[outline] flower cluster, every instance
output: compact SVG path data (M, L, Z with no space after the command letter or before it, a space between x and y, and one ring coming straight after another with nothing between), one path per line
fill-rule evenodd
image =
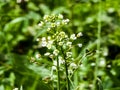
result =
M77 35L73 34L69 36L63 31L59 31L57 32L51 36L43 37L42 37L40 41L41 41L40 46L43 47L47 47L50 52L46 52L45 55L46 56L52 57L51 56L51 52L53 56L57 56L61 54L65 54L65 59L68 59L72 57L72 53L71 50L73 46L73 41L77 39ZM76 45L80 46L78 47L82 47L82 44L80 43ZM63 51L62 53L60 52Z
M69 19L63 19L63 15L59 14L60 15L56 15L52 14L54 15L46 15L43 17L43 21L39 21L41 22L37 25L42 28L45 27L47 27L47 29L45 30L50 31L54 29L65 25L69 23Z
M57 66L57 61L56 59L60 60L59 61L60 70L63 70L63 67L60 65L64 65L66 61L67 63L67 64L70 69L70 70L75 69L76 69L77 65L73 62L72 51L73 46L74 44L73 42L78 38L82 36L82 33L80 32L77 34L68 35L65 31L62 30L62 27L67 25L69 23L69 19L65 19L64 20L63 15L59 14L60 15L46 15L43 17L43 21L42 21L37 25L41 28L44 28L45 26L48 36L44 37L41 37L39 41L40 41L40 45L41 47L45 47L47 48L47 52L43 55L46 56L52 59L53 61L53 65L52 69L55 70ZM81 43L77 43L78 47L82 47L82 44Z

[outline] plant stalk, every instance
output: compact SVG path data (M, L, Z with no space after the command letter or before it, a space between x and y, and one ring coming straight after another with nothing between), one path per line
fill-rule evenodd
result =
M96 65L94 75L94 83L93 90L96 90L97 76L98 70L98 66L100 54L100 49L101 41L100 43L101 37L101 19L100 21L101 15L101 0L100 0L99 5L98 19L98 28L97 26L98 30L98 31L97 35L98 33L97 37L98 41L97 45L97 49L98 53L97 51L96 63L95 61Z
M66 57L62 48L61 47L62 54L63 52L63 57L65 61L65 70L67 83L67 90L70 90L70 83L68 74L68 70L67 59L64 57Z
M70 90L70 83L68 73L68 71L67 62L65 58L65 69L67 82L67 90Z
M59 61L57 56L57 71L58 79L57 86L57 90L60 90L60 79L59 66Z

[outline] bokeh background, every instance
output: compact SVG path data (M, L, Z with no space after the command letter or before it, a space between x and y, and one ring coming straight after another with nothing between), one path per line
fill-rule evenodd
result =
M0 0L0 90L12 90L16 87L18 88L23 87L23 90L53 90L53 86L57 87L50 82L48 78L44 78L50 75L52 63L50 60L44 59L41 60L39 57L45 52L44 48L39 48L39 44L36 40L37 35L41 36L42 34L47 35L43 32L37 26L44 15L55 14L62 14L65 18L69 18L70 22L67 27L66 31L71 34L81 32L84 34L77 42L82 42L82 48L75 47L73 50L73 57L77 58L78 57L82 57L82 55L88 52L88 55L84 59L79 69L75 73L73 77L74 85L81 87L77 90L91 90L91 83L93 82L94 72L97 72L97 75L102 82L102 87L103 85L104 90L120 90L120 0ZM95 52L97 49L98 40L100 40L100 51L98 69L99 70L95 71L96 63L95 65L96 57L97 53ZM98 29L100 24L101 32L99 34ZM65 85L63 85L61 90L65 90ZM100 38L97 36L100 35ZM99 22L100 19L100 23Z

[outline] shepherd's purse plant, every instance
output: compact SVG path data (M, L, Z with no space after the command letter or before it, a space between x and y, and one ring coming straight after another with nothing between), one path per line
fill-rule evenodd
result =
M65 80L66 82L65 81L66 88L67 90L71 90L72 86L71 88L72 83L71 78L74 72L74 70L78 68L78 64L75 63L75 60L72 54L72 48L75 46L80 47L81 49L82 45L81 43L74 44L75 41L82 36L82 33L80 32L76 34L69 34L65 31L65 27L70 23L70 20L68 19L64 19L63 15L59 14L60 15L56 15L52 14L53 15L46 15L44 16L42 21L40 21L39 25L38 23L38 27L42 30L44 29L46 34L38 37L39 39L39 46L42 48L47 48L46 52L45 52L43 57L39 57L41 58L48 57L53 63L52 67L51 68L51 73L52 71L50 78L53 82L54 83L58 82L57 83L57 90L60 90L61 88L62 82L60 81ZM57 73L57 78L56 75L56 71Z

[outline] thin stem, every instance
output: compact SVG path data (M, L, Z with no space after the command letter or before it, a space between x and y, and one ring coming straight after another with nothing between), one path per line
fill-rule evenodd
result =
M94 85L93 90L96 90L96 84L97 80L98 66L99 59L100 55L99 50L100 52L100 48L101 42L100 43L101 37L101 22L100 18L101 14L101 0L100 0L99 7L98 20L98 31L97 35L98 33L97 37L98 41L97 45L97 49L98 53L97 51L96 63L95 61L96 65L94 75Z
M70 84L68 75L68 71L67 62L65 58L65 69L67 82L67 90L70 90Z
M57 90L60 90L60 79L59 66L59 61L57 56L57 69L58 81L57 85L58 83L57 87Z
M67 82L67 90L70 90L70 83L69 79L68 70L67 59L64 57L66 57L62 48L61 49L63 56L63 57L65 61L65 69Z

